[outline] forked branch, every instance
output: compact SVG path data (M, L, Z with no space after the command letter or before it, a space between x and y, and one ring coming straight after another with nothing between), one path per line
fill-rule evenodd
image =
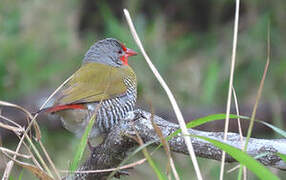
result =
M133 119L127 119L116 125L108 135L102 144L96 147L90 155L88 159L79 169L79 171L85 171L105 169L117 167L127 156L127 152L138 145L131 137L134 137L137 131L145 143L149 141L156 141L155 144L160 144L159 138L154 130L150 119L151 115L150 113L143 111L143 117L135 120ZM286 170L286 164L280 157L275 154L278 152L286 155L286 139L262 139L250 138L247 150L248 154L253 157L266 153L266 155L257 159L264 165L279 169ZM222 151L210 143L198 138L191 138L196 156L217 160L221 160ZM154 121L162 131L164 138L171 134L179 128L179 125L167 121L157 116L154 116ZM185 154L188 154L187 148L185 144L182 136L177 136L169 140L170 149L174 152ZM112 172L96 173L82 173L78 172L78 173L68 176L67 179L104 179ZM203 136L221 141L223 142L224 132L208 132L190 129L189 128L189 133L195 135ZM227 143L237 148L241 148L241 143L240 135L235 133L229 133ZM227 155L225 161L230 163L236 161L231 156ZM246 140L243 137L243 142Z

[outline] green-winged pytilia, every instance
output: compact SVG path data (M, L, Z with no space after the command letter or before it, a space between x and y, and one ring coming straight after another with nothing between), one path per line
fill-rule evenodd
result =
M81 66L73 75L73 76L61 90L56 98L52 107L44 109L44 111L57 114L59 115L66 129L71 131L78 135L82 135L91 117L97 109L95 122L89 137L92 138L99 134L107 132L130 112L134 110L137 93L137 82L135 73L128 64L128 57L136 55L136 52L127 48L117 40L112 38L108 38L97 42L93 45L90 48L85 55Z

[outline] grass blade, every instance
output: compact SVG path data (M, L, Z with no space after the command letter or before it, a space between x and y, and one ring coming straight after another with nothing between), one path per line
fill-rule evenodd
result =
M149 153L148 152L146 147L145 146L142 150L143 153L148 162L156 174L158 179L161 180L167 180L167 176L166 178L165 174L162 173L158 166L155 162L151 157ZM137 135L138 142L141 146L145 144L144 143L143 141L137 132L136 133L136 137Z
M193 120L186 124L187 128L192 128L205 124L205 123L214 121L218 120L222 120L226 118L226 114L214 114ZM180 128L173 133L167 137L167 140L169 140L173 137L177 135L182 132ZM231 119L239 118L244 119L249 119L249 117L245 116L239 116L232 114L230 114L229 117Z
M286 162L286 155L285 154L277 153L278 156L285 162Z
M286 139L286 131L283 130L275 126L263 121L260 121L256 120L256 122L259 122L267 126L279 134L285 137Z
M94 113L92 117L91 117L89 122L86 128L78 146L78 148L75 154L75 156L71 164L69 169L73 172L74 171L77 169L79 164L82 157L87 144L89 134L92 128L96 117L96 113ZM95 112L97 112L96 110Z
M278 180L280 179L269 170L259 162L254 159L254 158L250 156L245 152L239 149L222 142L209 138L201 136L197 136L193 135L191 136L196 137L207 141L211 143L215 146L221 149L226 152L236 160L242 164L244 165L258 177L263 180L270 180L268 179L274 180Z
M120 167L124 164L131 158L134 156L143 149L152 144L158 141L154 140L152 141L150 141L142 145L137 148L126 158L117 166ZM118 167L118 169L112 172L107 179L110 179L119 169Z
M18 180L22 180L23 176L24 169L22 169L18 177Z

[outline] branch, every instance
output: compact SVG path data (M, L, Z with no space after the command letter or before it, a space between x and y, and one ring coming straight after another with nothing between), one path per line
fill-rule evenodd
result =
M127 119L122 121L112 129L112 130L107 136L103 143L96 147L94 149L87 161L79 168L79 171L96 170L112 168L117 167L123 160L127 156L127 152L134 147L138 145L131 137L135 136L137 131L143 140L144 142L153 141L155 140L157 145L161 144L159 138L154 130L150 119L152 115L148 112L142 111L143 116L135 120L131 119ZM258 159L262 164L283 170L286 170L286 164L280 157L275 154L278 152L286 155L286 139L270 139L272 140L251 138L250 137L247 152L250 156L254 157L263 153L268 153L268 154ZM191 138L195 153L199 157L217 160L221 160L222 151L208 142L197 138ZM154 121L161 130L164 137L166 137L171 134L179 128L179 125L167 121L157 116L154 116ZM182 153L187 155L188 153L183 137L177 136L169 140L170 149L174 152ZM104 179L112 172L105 172L103 173L78 173L65 177L68 179ZM189 133L194 135L205 136L223 142L224 132L208 132L190 129L189 128ZM240 135L235 133L228 133L227 143L237 148L241 148L241 144ZM225 161L230 163L236 161L231 156L227 155ZM245 142L245 138L243 138L243 143Z

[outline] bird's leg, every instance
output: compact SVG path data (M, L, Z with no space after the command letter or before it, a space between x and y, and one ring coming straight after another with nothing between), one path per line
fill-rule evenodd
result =
M87 143L90 151L93 152L95 148L96 147L91 144L91 139L89 138L88 137Z
M141 118L147 119L147 118L142 110L138 109L136 109L136 110L128 112L124 119L127 120L131 120L135 121Z

